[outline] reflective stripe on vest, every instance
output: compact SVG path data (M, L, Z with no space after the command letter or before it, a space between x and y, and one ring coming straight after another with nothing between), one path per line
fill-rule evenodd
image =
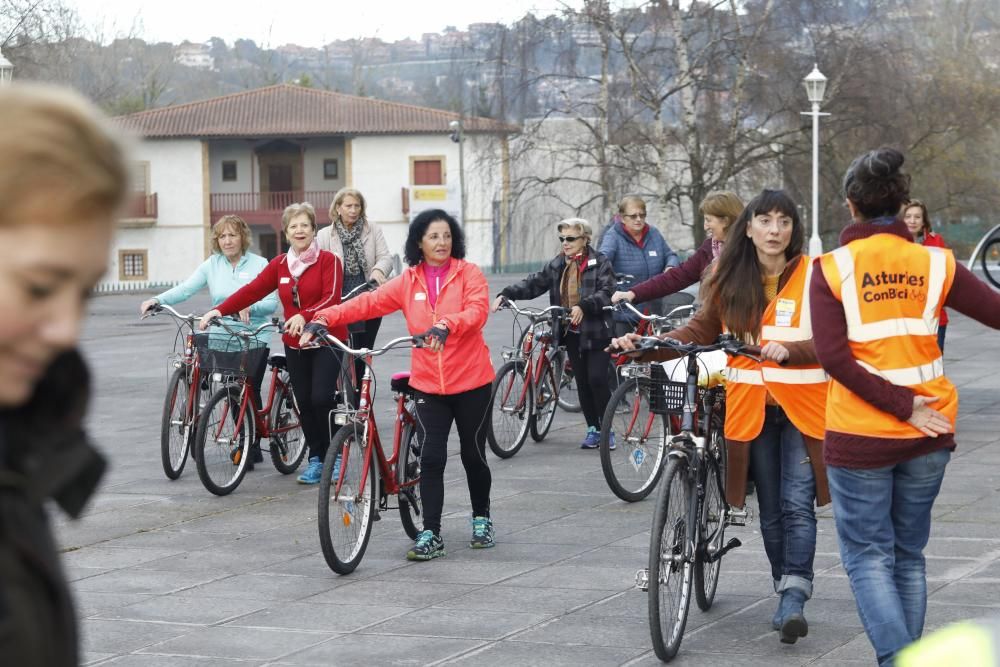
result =
M742 357L729 357L727 369L727 413L725 432L727 438L740 441L750 441L758 436L763 427L764 410L769 392L796 427L805 435L815 438L823 438L828 377L819 365L787 367L770 362L758 363ZM811 315L808 293L813 267L810 257L802 256L799 264L775 299L769 304L762 317L760 343L775 342L804 342L812 339ZM779 304L786 308L779 317ZM785 326L778 326L779 320Z
M907 387L917 395L937 397L933 407L955 424L958 406L958 392L944 374L943 363L936 339L939 313L954 279L955 263L949 250L919 246L893 234L879 233L850 243L821 258L822 270L833 295L842 305L847 326L848 344L855 360L862 368L894 385ZM826 424L828 430L857 436L893 439L915 439L925 437L920 430L890 414L880 410L834 380L830 385L827 405Z

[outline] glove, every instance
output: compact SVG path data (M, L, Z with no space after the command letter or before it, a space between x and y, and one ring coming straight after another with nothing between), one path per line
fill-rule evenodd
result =
M310 333L314 338L321 339L325 339L329 332L325 326L317 322L310 322L305 325L303 329L303 333Z
M426 338L435 338L443 347L449 334L449 330L441 327L434 326L420 336Z

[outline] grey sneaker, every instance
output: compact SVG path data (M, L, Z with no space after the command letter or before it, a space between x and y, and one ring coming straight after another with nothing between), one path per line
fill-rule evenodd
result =
M425 561L445 556L446 552L444 548L443 539L429 530L424 530L418 534L414 546L407 552L407 560Z
M478 516L472 518L472 527L473 525L472 537L470 541L470 548L477 549L490 548L495 545L494 538L494 529L491 519L487 517Z

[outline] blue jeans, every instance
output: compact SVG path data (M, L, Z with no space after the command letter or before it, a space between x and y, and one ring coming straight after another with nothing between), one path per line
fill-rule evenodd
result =
M880 665L891 665L896 653L922 635L927 599L924 549L929 537L932 507L939 490L946 466L950 458L950 450L940 450L896 465L871 469L852 469L828 466L827 470L842 560L855 597L859 615Z
M750 470L756 485L761 531L765 549L770 563L776 592L791 588L801 589L809 598L812 594L813 564L816 544L815 491L815 480L810 460L801 434L780 407L768 406L765 411L765 421L761 432L750 445Z

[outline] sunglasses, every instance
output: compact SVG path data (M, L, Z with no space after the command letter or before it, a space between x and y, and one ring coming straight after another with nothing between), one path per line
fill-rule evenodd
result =
M557 236L558 240L562 243L570 243L575 242L581 238L580 236Z
M637 220L642 219L647 219L647 213L638 213L636 214L629 214L623 215L620 217L627 219Z
M301 308L299 300L298 289L297 285L293 285L291 289L293 305L297 308Z

